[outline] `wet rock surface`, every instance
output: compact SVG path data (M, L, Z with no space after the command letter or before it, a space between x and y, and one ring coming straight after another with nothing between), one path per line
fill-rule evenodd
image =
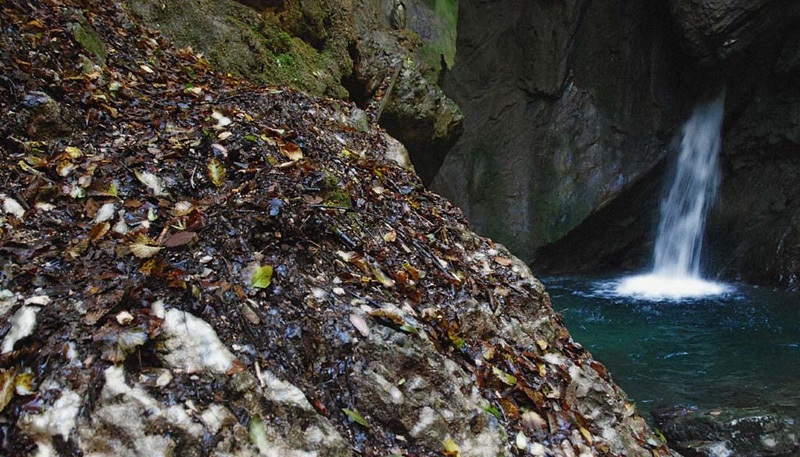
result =
M215 73L197 50L174 47L159 34L137 25L116 2L35 2L11 0L0 10L0 61L11 84L0 85L0 109L7 118L32 90L47 93L70 123L71 136L41 140L12 122L0 125L3 192L0 222L0 395L0 444L4 455L54 454L179 455L565 455L675 456L649 429L600 363L569 336L541 284L505 248L470 232L462 213L441 197L424 189L416 175L387 158L386 134L373 124L363 130L355 105L273 87L256 86ZM84 65L83 49L66 27L79 6L108 51L105 65Z
M653 412L655 424L678 452L687 457L696 456L700 457L735 456L747 457L766 456L792 456L800 454L800 428L795 419L765 412L728 410L706 411L684 406L676 406Z
M464 134L448 155L432 186L460 206L479 232L506 244L542 274L589 273L643 269L650 266L655 228L658 224L660 199L681 134L681 124L688 118L694 104L726 88L726 107L721 154L722 180L718 201L707 222L705 253L706 275L797 289L800 272L797 257L800 233L797 217L798 193L792 185L797 174L798 106L797 80L800 58L797 52L800 5L787 1L731 0L708 2L674 0L660 5L574 2L555 6L541 2L472 2L461 7L458 64L444 79L445 91L463 108L466 118ZM544 15L560 25L552 31L532 18Z
M445 75L443 87L465 112L464 134L449 153L431 187L459 204L479 232L498 240L528 262L538 257L537 249L557 241L642 178L667 154L665 146L680 111L677 95L679 76L671 66L675 55L668 25L662 19L666 9L651 3L597 2L508 2L481 1L462 4L459 13L458 59L454 68Z

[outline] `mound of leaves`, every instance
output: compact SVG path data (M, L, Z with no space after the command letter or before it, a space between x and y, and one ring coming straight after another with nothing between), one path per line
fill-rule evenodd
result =
M92 372L89 388L99 391L104 367L121 363L131 377L158 365L160 320L151 309L154 302L165 301L210 322L226 345L238 350L235 371L268 369L299 386L321 414L328 416L362 455L380 455L399 445L392 432L375 423L364 434L365 419L355 411L348 376L353 341L363 323L351 315L351 302L374 304L373 321L412 334L424 333L471 374L511 438L526 427L521 413L536 410L554 444L578 431L597 454L608 451L602 441L592 441L591 426L563 400L569 373L548 368L543 354L554 350L603 369L561 327L529 349L496 345L460 331L458 303L471 296L509 314L540 315L560 324L542 290L520 285L511 260L499 254L483 265L470 261L472 251L492 249L491 241L469 235L461 212L422 187L415 174L386 159L387 139L377 128L358 129L356 108L344 102L312 98L292 91L252 86L214 73L202 56L189 49L173 49L156 33L139 27L113 2L66 0L7 0L0 9L0 109L4 117L0 129L0 305L3 316L0 338L8 343L0 357L0 438L4 455L27 454L35 445L13 426L20 416L46 409L58 393L38 389L39 380L56 372L66 383L77 382L79 370ZM197 406L223 400L225 392L194 384L189 375L178 379L174 401L192 400ZM423 327L413 327L400 316L380 309L383 301L398 303L418 315ZM436 450L417 448L412 443L399 446L412 454L458 453L451 442ZM36 326L19 334L19 320L31 313ZM71 351L87 355L77 366L65 355ZM666 447L652 442L653 456ZM91 400L80 413L91 415ZM251 419L243 412L238 418L244 424Z

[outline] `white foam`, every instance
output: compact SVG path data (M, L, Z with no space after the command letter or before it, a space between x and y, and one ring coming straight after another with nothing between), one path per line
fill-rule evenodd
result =
M615 295L655 301L691 299L714 296L729 292L733 289L725 284L704 280L698 277L684 276L666 276L654 274L626 277L615 286Z

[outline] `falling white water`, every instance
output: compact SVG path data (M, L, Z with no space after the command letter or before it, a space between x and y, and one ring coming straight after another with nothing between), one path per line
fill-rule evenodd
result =
M721 140L721 130L724 108L724 91L715 100L699 104L685 125L673 181L667 197L661 204L661 217L654 249L654 268L651 274L626 278L616 287L619 294L652 299L675 299L720 294L728 289L724 285L703 280L700 275L700 259L706 218L709 209L714 200L720 179L718 156Z

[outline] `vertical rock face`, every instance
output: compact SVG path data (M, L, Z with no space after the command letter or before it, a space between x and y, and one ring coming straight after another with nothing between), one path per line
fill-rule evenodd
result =
M465 112L465 132L449 154L432 187L461 205L479 231L504 243L541 271L587 271L614 268L641 268L649 263L663 177L670 170L666 161L676 135L694 103L723 86L728 91L722 152L723 180L719 200L708 221L706 247L707 271L717 275L798 287L800 228L795 178L800 172L796 155L800 138L800 94L795 83L800 72L800 3L781 0L672 0L668 2L565 2L473 1L460 4L457 65L444 78L444 89Z
M465 114L465 132L449 154L432 187L460 204L479 231L504 243L529 262L537 248L556 241L627 188L665 156L664 143L677 118L676 96L678 81L673 68L668 26L662 18L668 12L655 2L557 2L508 0L504 1L472 1L460 3L458 54L455 68L444 77L444 90L461 106Z
M689 55L705 64L714 65L730 57L753 51L753 47L771 40L791 23L786 18L798 14L798 7L794 1L787 0L669 0L670 10L682 38L682 45Z
M800 242L800 192L796 185L800 170L800 94L796 82L800 76L800 57L797 52L800 41L796 32L785 39L783 46L775 48L755 60L760 68L751 81L744 80L740 90L749 90L749 97L739 105L728 108L732 111L727 134L723 141L724 178L718 203L709 221L707 237L715 271L726 277L736 277L759 283L777 283L796 289L798 285Z

